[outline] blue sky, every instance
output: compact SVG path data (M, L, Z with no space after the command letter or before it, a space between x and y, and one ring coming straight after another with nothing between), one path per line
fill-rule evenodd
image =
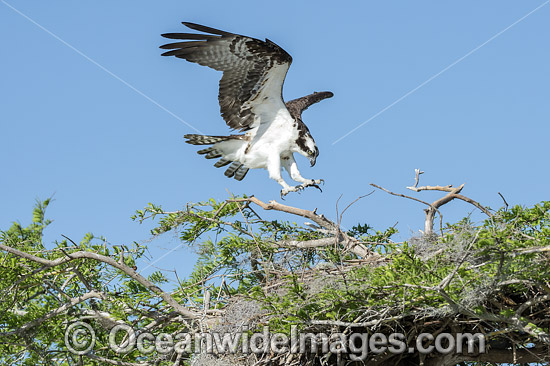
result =
M426 200L434 200L438 194L415 194L404 189L413 182L415 167L425 171L420 184L466 184L463 193L493 208L501 207L500 191L510 204L530 205L549 198L548 139L550 135L550 4L546 1L419 1L309 2L282 1L260 7L257 1L203 3L175 1L151 2L120 1L68 2L0 1L1 58L0 107L1 133L0 228L7 228L14 219L28 225L34 200L55 196L48 215L55 221L46 233L46 241L58 240L63 233L77 241L87 232L105 236L113 245L148 240L150 225L139 225L129 220L134 211L152 202L174 211L189 202L228 198L229 193L254 195L263 200L279 199L279 184L268 179L266 171L251 171L242 183L225 178L222 171L195 153L196 147L184 143L183 134L194 132L187 123L209 134L227 134L217 103L217 85L221 73L173 58L160 58L161 33L184 31L181 21L189 21L276 42L294 57L283 91L287 100L320 90L331 90L335 96L308 109L303 115L321 151L315 167L310 168L306 158L296 157L304 177L326 179L322 194L313 188L287 197L286 204L319 211L334 219L336 202L341 195L340 207L371 191L370 182ZM346 228L360 222L382 229L398 223L400 240L408 238L424 226L422 205L378 191L349 208L342 222ZM148 244L155 262L145 273L157 267L188 273L193 263L193 251L178 247L178 241L169 235ZM468 205L457 202L443 209L444 220L454 221L472 212L475 221L483 218ZM354 132L335 142L361 124Z

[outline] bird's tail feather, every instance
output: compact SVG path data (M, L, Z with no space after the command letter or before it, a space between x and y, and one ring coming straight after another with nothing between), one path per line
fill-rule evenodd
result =
M234 177L236 180L241 181L246 175L249 169L245 167L242 163L238 162L233 162L227 169L224 174L229 178Z
M218 168L232 163L226 170L224 174L229 178L234 178L240 181L245 177L248 172L249 168L246 168L242 163L230 160L231 159L224 158L222 152L217 149L213 146L197 151L198 154L205 155L205 158L210 159L221 157L222 158L213 165ZM187 139L187 143L195 145L213 145L220 142L235 139L242 139L243 135L217 136L210 136L194 134L188 134L183 136Z
M241 139L242 135L219 136L212 136L193 134L187 134L183 137L187 139L186 143L197 145L211 145L216 143L233 139Z
M243 165L241 166L240 166L238 170L235 172L234 177L236 180L241 181L245 177L249 170L249 168L247 168Z
M225 166L230 163L232 162L232 160L224 158L222 158L217 162L213 165L218 168L221 167Z
M197 151L198 154L205 155L205 158L210 159L222 157L222 152L218 150L214 147L211 147Z

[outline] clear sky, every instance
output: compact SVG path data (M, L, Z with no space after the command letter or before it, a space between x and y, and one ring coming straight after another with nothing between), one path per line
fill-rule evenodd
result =
M420 184L441 185L467 183L463 193L493 208L501 207L500 191L510 204L530 205L549 198L550 74L550 3L541 0L435 1L341 1L211 2L61 1L33 2L16 0L0 1L1 64L0 93L1 142L0 147L0 227L6 229L14 219L28 225L34 200L55 196L48 215L55 220L46 233L47 242L59 239L61 233L78 242L87 231L104 236L113 244L147 241L150 224L140 225L129 220L134 211L152 202L174 211L189 202L228 198L229 193L255 195L263 200L279 199L280 186L262 170L250 171L243 182L228 179L208 161L195 153L198 148L184 143L183 134L194 132L189 125L209 134L224 134L229 131L218 113L217 86L221 73L173 58L160 57L161 33L185 31L180 21L189 21L276 42L294 57L283 92L287 100L327 89L336 96L311 107L303 116L321 152L313 169L304 157L296 157L304 177L326 180L323 193L311 188L299 195L290 193L285 203L319 211L334 219L336 202L341 195L340 207L371 191L370 182L429 201L438 195L408 193L405 187L412 184L415 167L425 171ZM422 205L378 191L349 208L341 223L348 228L359 222L383 229L398 222L399 239L406 239L423 227ZM156 267L177 270L182 276L190 271L194 257L188 249L175 249L179 243L170 235L148 244ZM468 205L457 202L443 209L444 220L454 221L472 212L475 220L483 218Z

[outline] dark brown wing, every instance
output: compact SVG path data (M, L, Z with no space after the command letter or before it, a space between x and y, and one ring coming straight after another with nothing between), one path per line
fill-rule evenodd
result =
M282 87L286 73L292 61L291 56L279 46L268 40L264 41L215 29L197 24L184 22L186 27L209 34L187 33L168 33L161 36L172 39L179 39L184 41L164 45L160 48L172 50L163 53L163 56L173 56L218 70L223 72L219 90L219 103L222 116L229 127L243 131L248 130L256 126L261 122L255 114L255 107L264 100L280 99L280 104L284 106L282 99Z
M301 120L301 113L313 104L317 103L322 100L327 98L331 98L333 96L333 92L326 91L322 92L315 92L312 94L299 98L290 101L285 104L290 113L292 117L296 120Z

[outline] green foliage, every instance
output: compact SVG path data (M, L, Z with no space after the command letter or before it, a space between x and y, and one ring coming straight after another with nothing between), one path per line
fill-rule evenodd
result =
M442 236L427 238L414 238L401 244L391 240L397 229L375 230L367 224L358 224L347 233L384 258L377 265L362 263L356 255L335 245L300 250L279 245L283 241L304 241L324 238L329 234L287 221L263 220L242 198L235 197L222 203L214 200L190 204L182 211L167 212L152 203L132 216L135 221L155 220L156 226L151 232L153 236L175 231L182 242L195 248L199 256L192 273L174 288L165 289L178 303L197 311L206 306L205 300L210 293L209 309L223 309L232 297L238 296L259 301L267 311L271 331L289 332L291 324L305 328L317 321L361 322L373 319L372 314L380 314L378 327L395 326L403 319L414 319L420 316L440 317L475 316L479 319L510 319L527 293L534 293L533 286L548 285L550 273L544 248L550 246L550 202L543 202L530 208L518 206L497 212L479 225L466 219L446 226ZM123 271L103 262L90 259L80 259L49 267L3 250L0 254L0 332L4 336L0 346L0 364L46 364L63 359L79 360L62 344L65 329L72 321L85 318L97 331L96 353L113 360L141 360L137 351L121 356L110 351L108 345L108 328L99 326L102 320L89 315L99 312L108 314L111 322L121 321L140 329L154 323L154 313L170 314L173 309L148 288ZM131 267L139 263L146 250L144 245L111 245L103 238L87 233L78 244L70 240L56 241L50 249L43 244L43 231L50 222L45 217L47 200L36 204L31 225L24 227L17 222L0 234L0 244L44 259L56 260L80 251L93 252ZM61 313L51 316L59 307L91 291L102 292L104 299L95 298L80 302ZM545 331L544 326L526 315L519 318L535 335ZM185 328L184 324L167 321L155 327L156 332L172 332ZM148 280L159 287L168 283L166 275L158 270L148 276ZM487 305L498 297L510 298L509 306L504 302L496 309ZM41 318L48 318L23 332L16 331ZM102 363L83 357L82 365L98 365ZM158 358L158 365L174 364Z
M69 357L67 351L63 344L64 332L68 324L91 311L107 312L116 320L131 321L126 310L138 297L144 301L154 299L149 290L138 286L125 274L104 263L91 260L80 260L72 261L53 267L45 266L3 251L0 254L0 293L3 300L0 304L0 331L3 340L0 344L0 364L13 365L52 364L61 358ZM112 247L102 238L89 233L77 244L68 240L56 241L50 250L43 243L43 231L51 221L44 218L49 201L38 202L33 212L33 219L31 224L25 227L16 222L7 230L0 232L0 243L5 245L47 260L54 260L68 256L79 251L87 251L107 256L113 253L112 258L118 261L121 247ZM92 299L79 303L57 316L51 317L51 313L71 299L78 298L91 289L110 295L117 301L105 302ZM144 253L144 248L124 246L125 262L132 263ZM49 319L21 333L16 332L27 324L45 317ZM105 347L107 339L103 333L98 335L98 347ZM158 274L153 279L159 282L163 277ZM85 365L98 365L101 363L90 361Z
M476 308L483 319L493 310L475 306L504 289L499 284L514 280L504 286L507 293L520 295L527 290L522 280L534 283L549 283L550 269L546 260L540 258L541 252L521 253L527 248L543 248L550 245L550 202L543 202L531 208L517 206L509 210L501 210L480 225L466 229L467 220L447 227L444 235L435 242L423 243L439 250L436 256L424 259L417 255L417 248L408 242L392 243L386 240L396 231L391 228L383 232L378 232L368 235L371 230L369 226L358 226L351 230L354 235L363 235L361 240L379 248L377 252L385 254L389 264L381 266L361 266L348 272L344 278L336 276L329 282L325 273L321 274L324 283L331 282L330 286L312 291L312 287L317 286L311 279L297 283L299 276L292 276L285 291L266 295L266 301L274 313L285 315L272 318L272 325L283 331L291 324L302 326L314 320L337 320L356 323L365 310L382 312L392 308L394 315L405 316L421 311L440 315L453 312L452 305L438 291L438 287L449 276L457 272L443 289L459 306ZM499 315L509 316L514 310L504 308ZM329 255L325 260L334 260L334 264L339 263Z

